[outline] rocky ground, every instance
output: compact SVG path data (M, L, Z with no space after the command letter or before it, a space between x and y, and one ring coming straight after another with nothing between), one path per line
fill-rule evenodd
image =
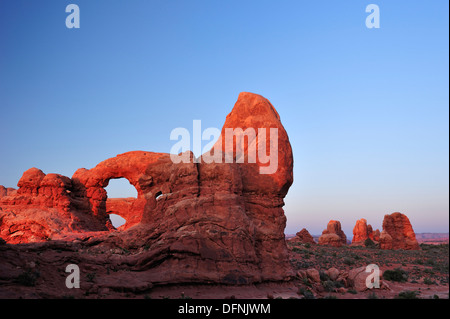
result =
M112 250L99 255L90 253L88 241L78 246L57 241L51 241L47 243L11 245L3 243L0 247L0 298L47 298L92 299L127 298L138 299L177 299L181 298L258 299L368 299L373 298L382 299L405 298L444 299L449 298L449 245L421 245L421 250L413 251L395 250L381 250L376 248L354 247L349 246L333 247L288 242L289 258L296 275L284 282L271 282L249 285L192 284L184 285L151 285L146 279L151 277L150 271L136 271L120 261L138 258L140 254L145 258L145 250L130 251L124 250ZM358 269L363 269L369 264L377 264L383 272L381 289L365 290L358 281ZM80 289L69 289L64 285L68 275L65 271L66 264L79 263L81 272ZM113 268L111 260L116 260Z
M315 283L308 279L302 281L299 289L303 288L303 291L309 291L317 298L339 298L349 299L372 298L399 298L403 297L430 298L449 298L449 244L433 245L421 244L421 250L381 250L377 248L372 248L353 246L332 247L288 242L288 246L290 250L290 262L297 272L313 268L318 270L320 274L320 283ZM376 264L384 274L382 280L387 284L385 289L358 291L350 287L345 287L337 281L330 280L326 272L329 268L336 268L342 273L347 273L351 270L360 267L365 267L370 264ZM310 293L306 292L306 297L310 297ZM391 271L386 275L387 270Z

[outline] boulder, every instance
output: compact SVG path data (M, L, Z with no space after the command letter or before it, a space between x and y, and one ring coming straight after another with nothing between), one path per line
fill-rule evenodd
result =
M369 288L366 283L368 276L373 274L374 271L366 272L366 267L358 267L360 268L351 269L348 273L347 282L349 287L354 289L359 292L361 292L373 289L379 289L390 290L390 287L382 279L382 275L383 273L381 269L379 271L379 287L373 287ZM374 278L370 278L370 281L373 282Z
M318 270L313 268L309 268L311 269L307 269L306 272L307 278L309 278L312 282L316 283L320 283L321 282L320 278L320 274Z
M336 281L340 274L340 271L337 269L333 267L329 269L328 269L326 273L328 276L332 281Z

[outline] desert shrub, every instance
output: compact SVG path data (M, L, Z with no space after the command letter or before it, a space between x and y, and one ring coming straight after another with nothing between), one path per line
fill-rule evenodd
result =
M309 243L305 243L304 247L306 248L310 248L311 246L311 244Z
M350 266L355 264L355 260L354 259L349 257L345 257L343 260L343 263Z
M337 299L337 297L333 295L328 295L322 298L323 299Z
M424 273L430 274L433 275L436 273L431 269L426 268L425 270L424 268Z
M320 280L323 281L325 281L330 280L329 276L323 271L321 269L319 272L320 276Z
M376 248L376 244L369 238L367 238L364 243L365 247L370 248Z
M35 286L36 282L40 275L40 273L36 271L34 271L26 270L17 277L16 282L22 285L27 286Z
M89 272L86 276L87 283L88 282L94 282L95 276L96 278L96 273L94 272L90 273Z
M325 291L330 292L336 292L337 289L343 287L343 284L340 282L328 280L327 280L322 283L324 284L322 284L325 290Z
M361 260L362 258L359 254L353 253L352 252L351 257L355 260Z
M408 278L408 276L407 272L399 268L397 268L393 270L386 270L383 274L383 278L389 281L402 282L406 282Z
M368 294L367 299L378 299L378 297L375 292L372 292Z
M304 284L309 287L310 287L312 286L308 278L306 277L305 276L302 280L303 284Z
M394 298L399 299L418 299L419 292L415 291L404 291L402 292L401 292Z
M305 287L300 287L298 293L299 295L303 295L304 297L304 299L315 299L315 297L313 293L308 289L303 288Z
M450 272L449 271L449 264L447 263L439 263L435 265L434 264L433 269L439 272L446 273Z
M306 269L311 268L315 266L313 263L307 261L303 261L304 260L300 261L297 261L295 265L297 269Z
M426 262L426 264L431 266L435 266L435 261L432 259L427 259Z
M437 284L436 282L427 277L425 279L424 277L423 283L427 285Z
M178 298L181 299L193 299L190 297L185 295L184 292L182 292L180 297ZM272 298L273 300L273 297Z
M357 291L353 289L349 289L348 292L348 293L353 294L357 294Z

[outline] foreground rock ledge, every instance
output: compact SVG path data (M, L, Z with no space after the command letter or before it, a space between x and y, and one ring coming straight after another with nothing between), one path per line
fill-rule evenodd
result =
M139 151L130 152L105 160L92 169L78 169L71 178L56 174L45 174L37 168L28 169L18 183L19 189L0 198L0 235L7 243L0 251L0 269L8 271L8 259L18 258L19 250L8 244L27 243L27 257L31 263L34 251L42 272L53 271L65 279L64 267L69 263L80 264L81 269L108 269L97 281L110 288L123 286L119 281L126 281L131 285L128 289L149 289L152 284L195 283L247 284L256 282L285 280L293 274L288 262L288 253L284 237L286 218L283 210L284 198L293 180L293 163L292 152L288 137L272 104L262 96L249 93L241 93L233 109L226 119L220 140L224 139L224 128L254 128L257 134L254 140L246 141L244 150L252 143L259 143L258 128L278 128L278 169L274 174L266 175L258 173L262 163L195 163L191 152L189 163L174 164L168 154ZM127 219L122 231L115 230L109 220L105 187L114 178L125 178L137 189L137 199L126 204L126 209L113 212ZM49 249L62 249L64 257L60 260ZM137 286L130 283L129 276L140 282ZM58 284L64 290L64 281ZM269 150L269 137L266 142Z

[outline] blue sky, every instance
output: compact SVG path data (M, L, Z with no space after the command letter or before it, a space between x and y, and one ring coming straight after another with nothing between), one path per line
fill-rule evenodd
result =
M202 127L221 127L241 91L258 93L269 99L276 108L288 133L294 153L294 183L286 198L287 233L294 233L304 227L319 235L330 219L340 220L348 237L357 219L365 217L375 228L380 228L384 214L400 211L409 217L416 232L448 232L449 226L449 84L448 1L269 1L265 0L225 1L200 0L168 1L99 1L43 1L1 0L0 5L0 150L0 184L14 188L24 170L36 166L46 173L59 173L70 177L80 167L92 168L101 161L127 151L138 150L169 152L174 142L169 139L171 130L177 127L192 128L193 119L202 119ZM81 29L67 29L65 7L72 2L80 6ZM380 29L365 28L366 5L376 3L380 9ZM132 194L120 185L110 192Z

